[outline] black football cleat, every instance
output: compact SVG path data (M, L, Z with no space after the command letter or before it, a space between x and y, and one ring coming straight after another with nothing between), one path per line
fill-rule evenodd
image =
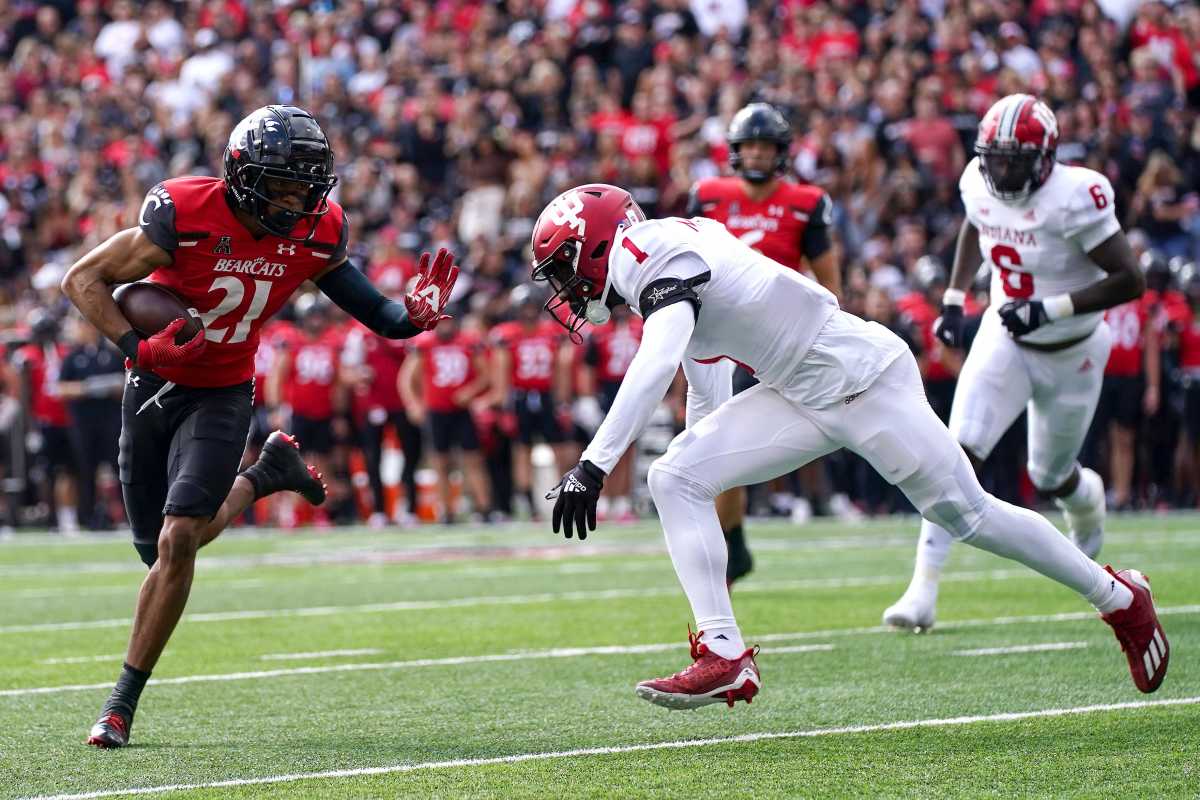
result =
M327 488L322 475L311 465L306 464L301 456L299 442L291 436L277 429L269 435L261 451L257 462L242 472L255 484L259 498L281 491L293 491L298 493L314 506L320 506L325 500Z
M130 722L120 714L114 711L104 713L91 729L86 744L103 749L110 749L123 747L127 745L129 740Z

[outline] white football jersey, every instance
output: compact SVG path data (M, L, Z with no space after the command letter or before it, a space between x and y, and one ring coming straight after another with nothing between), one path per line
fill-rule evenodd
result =
M1046 182L1022 203L1006 203L989 194L976 157L967 166L960 180L960 191L969 221L978 229L982 260L992 268L990 306L987 313L995 314L1002 304L1019 299L1038 299L1082 289L1107 275L1086 254L1120 230L1114 207L1114 194L1108 178L1090 169L1057 163ZM1022 341L1045 344L1067 341L1088 335L1103 319L1102 311L1072 316L1046 325L1023 337Z
M704 218L668 218L637 223L618 234L609 257L611 287L639 314L642 294L653 282L667 278L691 279L701 305L685 357L707 364L726 357L749 368L761 383L776 389L797 404L816 405L839 401L866 388L905 347L901 340L876 323L866 323L839 310L835 296L816 282L765 257L729 233L720 222ZM698 274L675 274L682 268L670 266L673 258L688 253L699 257L684 260ZM825 346L814 348L814 342L824 328L829 335ZM838 324L826 328L836 314Z

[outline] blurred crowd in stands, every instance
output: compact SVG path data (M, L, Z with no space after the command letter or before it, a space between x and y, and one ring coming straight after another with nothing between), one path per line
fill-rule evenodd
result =
M832 197L846 308L903 332L919 355L934 406L946 415L962 354L942 349L931 334L961 217L956 181L970 156L978 118L997 97L1020 90L1039 94L1056 110L1061 131L1058 159L1103 171L1117 190L1118 213L1138 250L1152 287L1143 300L1109 312L1116 345L1086 460L1105 475L1114 507L1195 506L1200 498L1200 273L1200 5L1130 0L509 0L505 2L162 0L0 0L0 330L4 340L0 432L5 524L100 528L123 524L115 476L122 366L114 351L68 311L58 281L77 256L133 223L146 189L164 177L217 173L230 129L246 112L268 103L299 104L314 113L331 139L341 179L334 196L351 216L353 257L386 292L400 294L421 250L451 246L463 267L451 322L408 343L376 339L315 294L299 298L265 336L259 358L260 418L250 455L270 425L291 427L332 480L329 508L313 518L285 502L257 511L258 521L291 524L497 518L536 510L533 462L554 453L553 478L573 464L637 347L638 321L622 317L576 348L540 311L541 298L528 281L528 234L544 202L570 185L598 179L628 187L650 216L682 213L692 183L727 170L726 127L733 112L752 99L773 102L792 122L792 177L822 186ZM903 508L903 501L855 458L828 457L829 496L807 497L785 479L750 495L754 513L881 513ZM986 480L999 495L1033 504L1019 430L992 457ZM608 484L607 516L624 519L641 512L633 457ZM661 425L682 425L682 393L673 392Z

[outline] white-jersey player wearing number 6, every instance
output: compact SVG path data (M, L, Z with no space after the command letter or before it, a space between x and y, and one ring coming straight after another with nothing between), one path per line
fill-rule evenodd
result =
M959 183L966 214L960 233L953 270L935 333L948 347L962 347L964 292L983 262L991 266L991 302L960 374L948 427L977 468L1024 409L1028 412L1028 472L1035 487L1063 511L1073 541L1091 558L1101 550L1106 492L1099 476L1076 461L1098 402L1112 339L1102 312L1142 295L1144 280L1115 215L1112 188L1106 177L1092 170L1055 163L1058 128L1051 109L1030 95L1007 96L992 106L979 126L975 158L966 168ZM884 612L884 623L910 630L925 630L934 625L938 583L953 537L947 530L928 520L922 524L913 579L903 597Z
M688 380L687 427L649 471L648 481L676 572L691 605L698 631L689 637L693 663L674 676L639 683L636 694L659 705L680 709L755 697L761 683L754 649L747 647L735 620L726 583L726 550L714 503L715 496L732 487L770 479L844 446L857 453L905 493L922 514L970 544L1023 563L1078 592L1101 612L1123 645L1135 684L1144 692L1156 690L1167 669L1166 641L1141 574L1106 570L1084 555L1042 517L984 493L965 454L926 402L916 363L905 344L884 327L844 313L829 290L756 252L715 221L700 218L648 220L626 191L606 184L589 184L564 192L542 212L533 231L534 279L548 282L554 293L546 309L562 313L570 330L605 322L612 307L626 303L644 319L643 338L610 411L580 459L549 495L555 499L552 527L582 537L595 528L597 501L607 473L644 428L682 364ZM752 369L760 384L731 398L730 367L735 361Z

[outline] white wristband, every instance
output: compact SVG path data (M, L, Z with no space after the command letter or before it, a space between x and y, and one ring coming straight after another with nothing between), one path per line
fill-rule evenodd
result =
M1048 318L1052 321L1056 321L1074 315L1074 309L1073 303L1069 294L1064 293L1045 298L1042 302Z
M942 305L962 306L964 305L966 294L964 290L949 288L944 290L942 301Z

